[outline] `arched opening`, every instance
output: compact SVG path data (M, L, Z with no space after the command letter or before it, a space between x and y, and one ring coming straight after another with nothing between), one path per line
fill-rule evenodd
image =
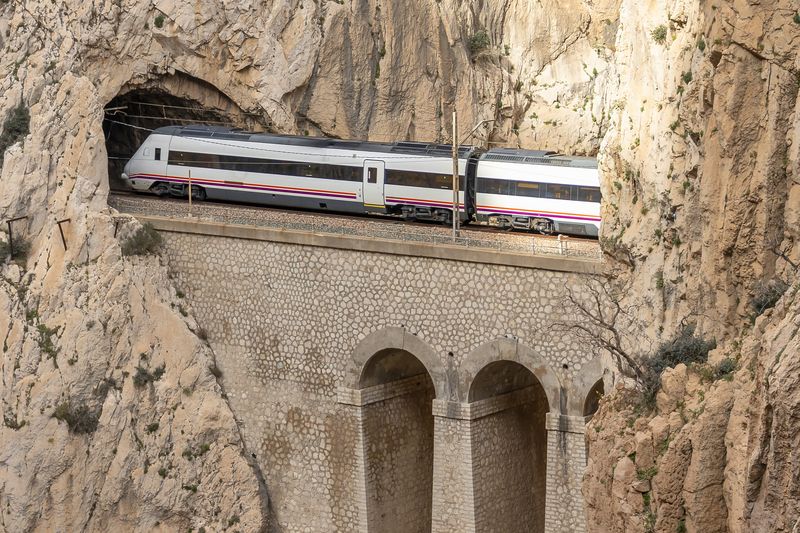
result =
M598 410L601 397L604 395L604 382L601 377L592 387L586 397L584 403L583 416L591 416Z
M480 510L476 515L476 529L510 532L544 532L547 458L547 444L545 420L549 407L544 389L532 372L518 363L510 361L496 361L487 365L478 372L470 386L468 400L481 405L480 410L491 414L474 419L472 426L473 443L472 458L474 473L473 487L476 505Z
M112 189L123 189L125 184L119 179L124 165L146 138L152 130L165 126L178 125L206 124L239 128L256 131L265 131L269 126L269 122L264 115L244 111L232 100L211 84L177 71L175 74L158 78L139 84L126 86L106 105L103 126L108 157L109 184Z
M435 394L433 382L424 365L412 353L397 349L387 349L379 352L367 361L361 373L359 386L366 399L362 411L362 429L368 530L386 533L429 532L431 528L433 462L433 440L434 422L432 414L432 404Z

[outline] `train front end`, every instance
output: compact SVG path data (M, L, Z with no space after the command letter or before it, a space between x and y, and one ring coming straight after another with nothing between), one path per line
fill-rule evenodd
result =
M153 133L144 141L124 167L121 177L125 184L135 191L149 191L155 183L170 179L167 175L167 161L171 136Z

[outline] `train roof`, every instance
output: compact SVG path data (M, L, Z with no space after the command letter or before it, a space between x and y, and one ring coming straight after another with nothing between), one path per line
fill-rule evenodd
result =
M255 142L293 146L405 154L424 155L434 157L451 157L453 145L408 141L400 141L392 143L352 140L345 140L321 137L298 136L248 132L240 129L219 126L194 125L190 126L167 126L156 129L153 133L192 138L208 138L246 142ZM480 155L481 160L489 161L566 166L580 168L597 168L596 158L562 155L552 151L503 148L493 148ZM466 158L475 148L468 145L459 146L459 158Z
M198 138L208 138L246 142L255 142L295 146L376 152L423 155L434 157L452 157L452 145L406 141L402 141L391 143L384 143L368 141L346 140L318 137L282 135L265 133L255 133L233 128L214 126L197 125L195 126L167 126L156 129L154 133L174 136ZM459 146L459 158L465 158L475 149L471 145Z
M596 158L577 156L565 156L553 151L513 149L507 148L494 148L481 155L481 160L503 162L537 164L556 166L565 166L577 168L582 168L597 169L597 162Z

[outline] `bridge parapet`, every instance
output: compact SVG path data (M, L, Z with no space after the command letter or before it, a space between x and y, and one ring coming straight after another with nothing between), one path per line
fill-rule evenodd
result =
M325 213L275 210L241 205L201 203L191 207L191 214L205 222L254 226L275 230L285 230L308 234L363 238L386 241L395 241L425 244L436 247L473 249L488 252L505 252L526 255L545 255L601 261L603 256L597 241L592 239L575 238L562 235L557 238L526 232L491 231L481 226L464 226L456 239L448 228L437 224L418 224L404 223L397 219L344 216L334 216ZM178 200L168 200L139 195L129 196L114 194L109 199L109 204L123 212L145 216L155 216L185 220L190 212L186 203Z

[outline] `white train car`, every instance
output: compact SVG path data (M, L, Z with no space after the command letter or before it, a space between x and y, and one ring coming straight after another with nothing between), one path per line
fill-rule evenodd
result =
M351 213L389 213L411 219L431 220L449 223L452 219L453 196L451 146L411 142L381 143L250 133L226 128L203 126L169 126L153 131L125 166L122 178L135 190L180 197L187 197L190 183L193 197ZM600 193L596 159L560 156L551 152L504 149L494 149L484 153L467 146L459 150L459 217L464 222L477 222L509 228L597 236L600 223Z
M409 218L449 221L452 213L452 160L449 146L407 142L389 144L319 138L246 133L226 128L169 126L157 130L150 135L126 165L122 176L134 190L184 197L188 194L190 178L193 199L212 199L357 213L387 213L402 214ZM460 150L459 168L461 173L460 212L463 221L469 216L465 208L464 175L472 148L465 147Z
M478 163L475 190L475 208L477 220L494 226L531 229L545 233L561 233L577 235L597 236L600 228L600 207L601 197L596 159L584 157L570 157L558 155L552 152L503 149L494 149L481 155Z

